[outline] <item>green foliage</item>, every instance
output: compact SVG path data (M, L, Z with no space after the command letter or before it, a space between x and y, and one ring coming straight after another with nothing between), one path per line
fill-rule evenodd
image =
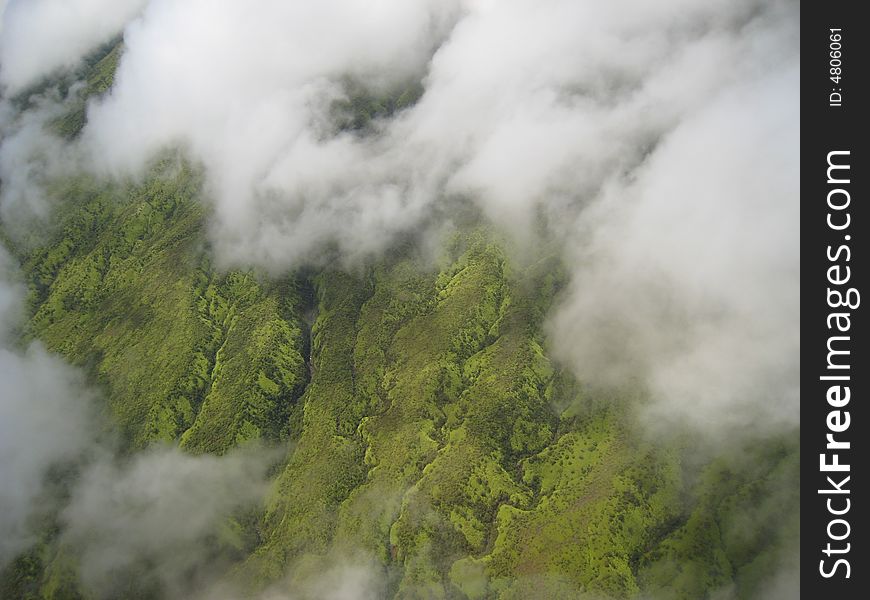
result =
M91 98L107 92L111 87L120 57L123 50L123 44L117 40L99 49L86 59L80 74L84 79L84 85L78 92L69 109L62 115L54 120L51 126L54 131L63 138L73 138L80 132L86 123L87 102Z
M222 553L236 560L232 576L256 590L286 576L296 586L341 556L363 554L389 573L386 595L402 598L703 598L725 590L738 598L759 598L767 575L788 558L780 550L799 541L797 482L799 453L791 435L712 461L698 473L684 464L685 447L647 441L632 425L627 392L593 393L552 364L542 323L564 283L563 268L554 253L524 265L509 258L508 245L472 217L464 219L435 267L419 257L413 243L399 244L388 256L353 274L326 269L271 278L253 271L220 271L210 262L198 172L165 157L141 183L104 183L83 175L50 183L48 195L58 200L58 225L44 238L27 238L12 249L21 260L29 284L31 317L25 333L85 369L103 392L106 407L133 452L157 441L176 443L188 451L220 454L260 439L287 448L265 507L228 521L214 534ZM79 596L73 558L48 535L6 567L0 579L3 597L72 598ZM420 90L413 86L382 99L352 88L347 103L334 106L340 129L362 132L415 99ZM117 43L91 58L83 98L106 91L122 48ZM84 122L84 111L67 114L55 124L61 134L74 137ZM145 580L118 594L156 594Z
M278 440L285 429L296 401L302 395L308 375L303 354L303 333L297 315L299 311L297 290L292 281L265 289L249 274L232 273L217 285L211 282L197 301L201 321L213 327L212 342L222 344L213 352L214 344L198 352L192 371L180 391L189 404L201 406L193 424L181 437L182 446L200 451L222 452L236 445L258 438Z
M0 598L17 598L23 600L39 599L39 586L44 567L41 555L42 544L36 544L27 551L21 554L0 572Z
M748 599L760 597L766 577L795 557L783 552L799 549L799 495L796 483L799 479L799 450L795 436L754 446L744 455L722 457L704 469L694 493L695 500L684 524L668 535L641 560L640 579L658 598L669 599L697 598L716 589L729 589L733 598Z
M422 96L423 89L421 84L416 82L398 88L386 94L377 94L356 82L350 81L344 81L346 94L344 98L334 102L331 108L332 118L336 122L338 131L348 131L360 133L370 130L378 119L387 118L412 105Z
M263 283L251 273L216 274L205 257L197 237L201 236L203 213L195 199L199 178L183 165L157 174L140 186L106 190L95 189L87 179L67 183L68 217L53 243L33 251L24 265L31 281L32 333L51 349L88 368L105 387L110 408L133 447L141 447L155 440L178 440L190 450L221 453L243 441L257 438L280 439L308 377L303 355L304 337L298 283L292 280Z

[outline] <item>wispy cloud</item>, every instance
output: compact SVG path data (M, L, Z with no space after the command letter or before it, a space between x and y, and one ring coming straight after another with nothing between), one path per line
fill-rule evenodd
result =
M124 26L145 4L146 0L6 0L0 6L0 89L11 95L60 69L74 67L83 56L119 32Z
M61 142L45 127L63 99L43 99L22 115L4 100L0 117L0 213L6 225L51 212L41 185L48 177L84 167L108 176L135 176L163 148L179 148L204 168L212 245L221 266L257 266L276 272L323 261L323 249L336 248L347 265L381 255L401 233L438 231L451 216L448 207L467 202L512 235L522 252L533 253L542 236L560 248L571 279L550 318L551 349L585 382L604 385L636 380L650 392L644 419L655 429L684 424L711 437L765 433L798 423L798 333L799 3L790 0L577 2L570 0L408 0L244 3L236 0L10 1L0 5L0 87L7 98L77 60L123 29L124 51L112 90L89 104L87 126L77 141ZM170 526L178 556L249 495L234 495L235 486L257 487L242 458L191 457L165 449L122 463L109 450L87 463L64 517L93 586L100 588L123 564L160 561L149 531ZM89 392L79 373L37 345L21 349L13 330L20 322L23 289L4 254L0 287L1 459L4 509L0 511L1 562L28 543L27 521L49 466L94 447ZM376 99L406 94L407 106L375 118L363 131L341 129L341 106L361 91ZM163 500L189 495L205 504L201 515L171 514ZM157 480L171 486L155 496L148 490ZM226 491L226 502L211 499L212 490Z

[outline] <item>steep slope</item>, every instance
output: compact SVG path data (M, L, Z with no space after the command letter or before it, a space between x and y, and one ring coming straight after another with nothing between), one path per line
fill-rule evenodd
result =
M626 399L589 396L549 361L541 322L560 285L554 258L515 268L495 235L480 226L455 234L436 267L425 262L411 246L397 248L393 256L355 275L327 269L274 280L251 272L219 273L209 264L195 174L185 167L163 165L143 186L101 188L86 178L65 183L61 190L67 200L63 225L49 244L31 251L23 262L33 290L30 334L86 369L103 389L107 408L133 451L157 441L174 441L190 451L220 453L255 439L291 446L261 517L253 524L251 553L234 571L253 591L289 575L292 589L346 557L364 555L382 566L385 595L400 597L576 597L583 592L628 599L648 588L658 597L694 598L731 585L738 597L751 597L767 562L776 562L776 543L753 529L775 512L788 528L767 524L776 536L796 527L792 512L754 503L783 487L797 464L795 449L789 445L757 450L761 467L734 466L722 458L694 482L686 479L679 446L648 443L631 419ZM309 334L305 311L315 314ZM781 499L790 507L798 504L792 495Z
M563 284L559 259L547 251L520 261L510 243L480 219L470 219L447 240L434 260L413 241L398 243L386 256L349 270L317 266L276 277L249 270L220 271L211 263L199 175L185 162L164 157L141 183L110 183L83 176L54 182L51 191L58 204L58 224L49 236L13 246L30 286L30 320L24 333L87 371L131 455L158 443L176 444L188 452L221 455L243 445L263 443L280 449L271 494L255 514L238 515L226 525L237 535L202 551L232 559L228 579L253 596L268 588L304 598L310 582L339 564L362 564L373 574L380 598L759 598L798 540L797 435L720 451L718 457L699 460L691 439L652 440L636 421L633 407L644 401L637 390L589 390L553 362L542 325ZM75 549L58 544L61 523L48 517L38 542L2 572L2 597L69 598L93 596L77 575ZM348 113L346 127L364 129L370 118L413 102L413 90L390 102L365 97L340 109ZM86 95L106 89L118 48L93 61ZM124 598L158 598L166 593L156 581L132 573ZM54 124L63 135L75 136L85 119L80 105Z
M262 436L277 440L286 421L288 407L299 397L307 377L302 354L304 339L298 315L302 309L296 282L285 280L261 284L252 273L214 274L201 247L202 210L192 199L198 180L181 166L170 177L152 177L147 184L123 190L129 197L123 204L111 191L96 191L88 179L77 180L60 189L71 215L52 245L33 253L24 265L31 278L33 308L32 335L41 338L49 348L90 369L97 381L106 384L113 415L135 448L158 439L171 441L181 437L183 446L192 450L222 452L246 439ZM226 362L233 368L232 378L224 374Z

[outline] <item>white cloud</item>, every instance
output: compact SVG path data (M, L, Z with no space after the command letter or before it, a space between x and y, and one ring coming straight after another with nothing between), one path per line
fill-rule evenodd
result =
M384 252L401 232L419 231L426 236L443 226L446 199L469 201L523 244L533 240L540 215L563 251L571 282L550 319L554 351L586 382L610 384L638 378L651 391L646 420L656 426L686 422L707 435L794 425L798 418L798 331L799 5L789 0L576 2L572 0L405 0L244 3L238 0L10 1L0 5L0 84L11 94L57 69L68 68L123 27L125 48L112 92L91 102L83 138L71 145L56 140L44 124L61 109L48 100L21 116L2 104L0 215L7 227L23 215L48 213L40 181L86 163L112 176L136 173L164 147L180 146L206 170L206 196L213 206L210 234L220 265L257 265L279 272L322 259L324 247L334 245L348 264ZM123 463L105 448L86 465L65 514L68 542L81 551L85 577L95 589L105 588L115 569L179 558L178 569L154 570L167 586L177 585L204 535L257 489L260 475L243 457L193 457L159 449ZM87 391L79 373L36 345L22 350L15 342L23 292L5 255L0 262L0 389L1 563L29 542L27 522L49 466L95 446ZM421 83L424 91L416 104L359 132L337 131L332 105L348 98L349 82L381 96ZM169 528L169 539L152 535Z
M77 552L83 586L103 597L114 597L127 582L120 581L133 571L142 582L155 582L169 597L187 597L194 582L189 580L198 569L207 569L209 579L218 576L210 538L217 535L225 519L236 509L258 505L266 491L265 473L269 456L260 452L234 452L220 457L208 455L194 456L183 453L176 448L151 448L127 460L106 458L91 463L84 471L60 517L64 527L62 540Z
M58 69L73 67L89 52L116 35L141 8L147 0L7 0L0 8L0 84L8 93L13 94Z
M15 281L11 258L0 245L0 568L33 540L33 533L27 521L41 509L40 499L48 469L64 460L75 460L80 452L91 442L89 404L91 396L86 390L81 374L44 350L40 344L34 343L24 349L18 347L15 328L22 314L24 286Z
M798 10L795 2L647 2L581 3L562 0L444 3L381 3L372 11L347 0L335 0L314 8L294 3L266 3L253 12L233 1L176 3L154 0L126 32L127 50L112 94L92 106L84 142L105 169L128 173L163 146L180 143L206 168L208 194L216 205L210 233L221 265L260 265L278 271L316 260L327 244L338 246L342 259L353 262L386 249L396 234L429 223L446 196L466 197L524 242L541 214L566 248L573 288L556 315L556 348L588 382L613 373L643 375L666 413L700 396L702 407L689 419L700 426L749 403L774 420L796 412L797 236ZM363 136L331 130L329 103L347 96L347 77L379 92L418 78L425 90L418 103Z

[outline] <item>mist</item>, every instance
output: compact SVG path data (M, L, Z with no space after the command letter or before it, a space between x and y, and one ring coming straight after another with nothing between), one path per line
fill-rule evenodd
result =
M13 95L58 70L75 67L86 54L120 31L144 4L146 0L6 0L0 4L0 86L8 95Z
M72 175L84 169L80 155L52 131L51 124L68 110L76 95L79 86L74 86L63 96L55 87L34 98L28 111L16 111L8 100L0 102L0 178L0 217L4 226L4 232L16 244L26 247L36 241L46 239L58 201L50 192L50 184L62 177Z
M400 233L427 231L450 220L447 203L471 204L512 236L523 253L531 253L543 238L561 245L572 283L552 316L552 341L558 357L591 385L638 378L651 392L650 418L655 424L679 419L702 431L786 428L797 423L798 314L799 20L795 2L642 3L511 2L383 2L375 9L340 0L310 6L266 1L255 12L231 1L178 3L154 0L124 29L125 50L112 91L91 104L80 147L100 173L119 175L140 172L157 151L179 146L206 169L206 195L215 207L209 231L218 262L225 267L256 266L277 273L324 260L324 248L336 248L346 266L379 256ZM362 89L373 96L389 96L416 84L423 87L419 100L394 114L376 117L363 132L341 129L334 109Z
M227 519L261 504L267 490L267 469L275 460L274 452L251 447L221 456L191 456L174 447L155 447L129 458L98 403L100 392L87 383L84 372L45 350L39 342L21 343L26 286L21 282L13 259L0 245L0 482L0 569L44 536L47 524L59 523L59 544L85 589L99 598L115 597L119 579L131 573L169 597L185 597L193 575L217 580L221 554L241 542Z
M799 426L799 3L789 0L576 2L571 0L407 0L242 3L236 0L10 1L0 4L0 180L0 217L11 238L44 225L54 209L46 188L51 178L83 169L106 179L142 177L157 154L175 149L204 171L210 247L221 269L254 267L276 275L336 260L347 268L370 264L411 231L427 243L452 222L452 207L469 206L510 237L514 254L534 259L542 246L558 248L569 278L547 320L548 350L589 386L639 385L646 394L637 414L652 433L685 428L711 441L761 438ZM152 565L146 575L181 597L184 577L208 561L197 549L229 515L263 495L264 459L243 456L193 457L163 447L126 461L94 431L93 406L100 391L88 387L81 372L36 344L20 344L25 292L11 258L0 253L0 481L0 566L32 543L46 475L52 466L71 460L82 471L60 511L64 542L80 556L82 581L99 595L111 595L113 575L140 564ZM51 88L30 99L30 109L16 114L9 98L61 71L74 69L83 56L121 32L124 50L111 90L88 101L86 126L74 141L61 141L48 126L70 98ZM354 129L344 126L348 105L361 97L407 101ZM357 597L326 580L313 586L313 595ZM770 595L788 597L791 580L783 575Z
M3 185L0 215L21 224L51 212L42 190L48 177L84 165L107 177L140 175L158 152L178 147L206 172L206 198L215 208L208 228L216 260L222 268L257 266L275 274L336 258L347 266L359 265L384 253L399 235L412 231L431 239L452 217L446 207L470 204L511 235L522 254L533 254L543 239L561 246L571 282L552 315L550 330L555 356L593 386L635 379L651 391L648 419L655 426L677 421L716 435L794 426L797 422L798 319L799 17L795 2L620 2L603 5L552 0L541 2L383 2L375 8L344 0L309 5L270 1L253 10L233 0L176 2L155 0L125 11L124 51L112 90L89 103L87 126L76 143L60 143L43 125L62 103L48 98L7 126L1 149ZM389 98L419 85L419 99L390 115L378 115L361 132L340 127L340 107L361 93ZM54 24L64 15L42 1L26 9L12 2L3 21ZM96 44L113 34L107 26L67 34ZM3 35L9 56L26 54L26 42ZM57 67L47 57L32 68L35 78ZM4 72L17 66L4 57Z
M560 354L571 360L581 378L613 383L639 377L649 384L654 401L647 414L650 424L686 420L707 433L764 433L770 427L789 427L799 423L799 246L798 177L799 149L798 108L793 98L798 79L796 68L769 76L764 84L734 88L680 124L630 177L608 182L595 205L578 217L577 228L583 232L573 249L576 265L571 290L553 317L553 337Z
M203 577L217 579L221 565L221 551L241 542L227 518L240 510L257 507L266 493L267 454L252 451L231 453L223 457L187 455L174 448L158 447L136 455L129 460L103 460L90 465L83 473L60 517L63 526L62 541L77 552L82 584L102 597L114 597L125 589L131 577L157 587L165 597L187 597Z
M44 350L38 342L22 348L17 342L15 330L23 310L24 286L14 279L15 272L10 258L4 248L0 247L0 481L4 482L0 490L0 568L36 539L28 521L42 510L53 507L40 505L48 468L66 460L74 460L91 442L89 405L90 397L81 374Z

